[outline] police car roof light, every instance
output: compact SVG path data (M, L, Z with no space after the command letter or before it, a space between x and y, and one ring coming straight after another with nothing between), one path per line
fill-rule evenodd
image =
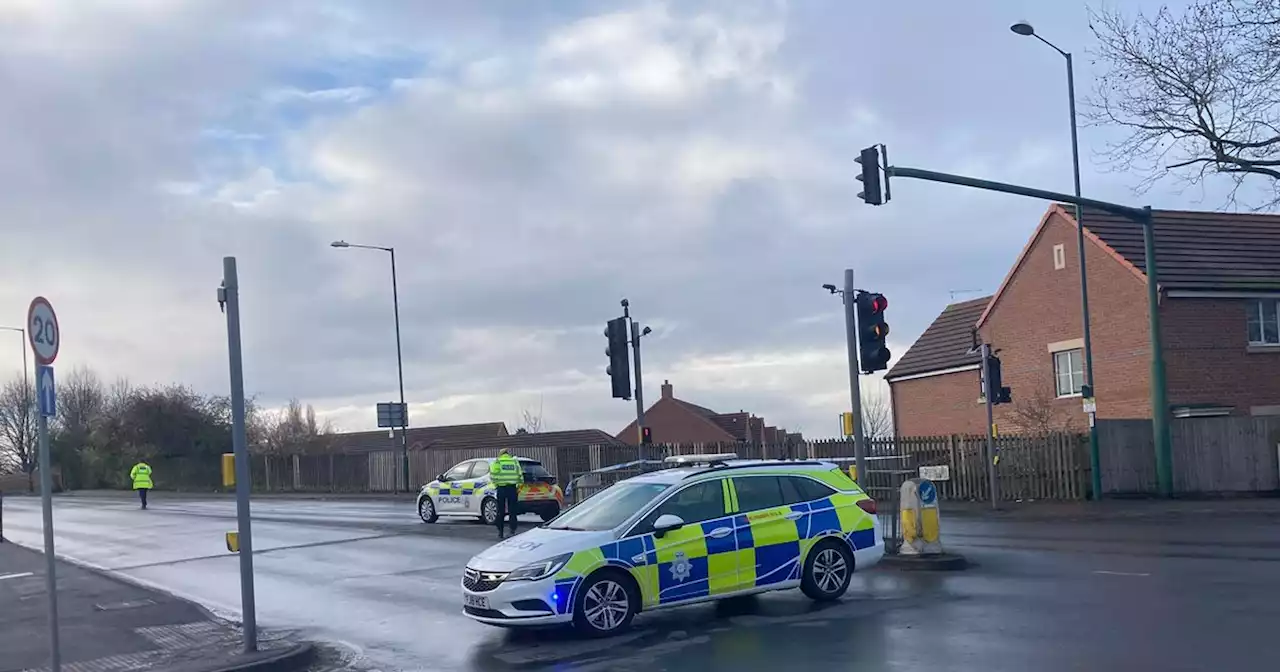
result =
M737 453L722 453L720 454L690 455L681 455L669 456L663 460L664 464L675 466L698 466L721 465L730 460L738 459Z

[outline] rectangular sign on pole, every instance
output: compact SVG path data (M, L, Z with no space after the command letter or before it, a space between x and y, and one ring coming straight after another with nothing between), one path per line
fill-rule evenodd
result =
M49 365L37 365L37 398L40 415L45 418L50 418L56 416L56 392L53 367Z
M407 405L394 402L381 402L377 404L377 421L380 428L387 427L392 428L403 427L407 427Z

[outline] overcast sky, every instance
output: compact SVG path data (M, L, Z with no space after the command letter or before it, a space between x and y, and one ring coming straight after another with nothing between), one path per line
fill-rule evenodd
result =
M81 364L140 384L182 382L212 394L228 390L225 321L214 300L224 255L236 255L241 273L246 390L269 406L297 396L346 430L372 428L375 402L395 398L396 376L388 254L328 247L336 239L397 248L407 398L413 425L517 420L523 409L542 410L547 429L599 428L616 433L634 416L634 404L610 398L602 329L624 296L653 333L643 341L647 401L668 378L681 398L725 412L743 409L812 436L832 435L848 398L842 306L820 288L854 267L858 285L890 297L891 349L900 355L958 290L993 292L1046 208L1043 202L928 183L895 181L892 203L877 209L859 202L854 155L867 144L887 142L892 162L1070 191L1070 152L1063 59L1042 44L1010 33L1009 23L1026 18L1060 47L1078 52L1077 81L1083 98L1092 82L1086 5L1066 0L874 3L833 0L686 2L457 2L298 0L0 0L0 326L22 326L31 297L47 295L58 311L64 335L59 372ZM1092 155L1109 131L1086 127L1084 185L1088 195L1137 203L1137 178L1110 173ZM1218 207L1170 187L1140 198L1159 207ZM0 373L19 374L19 336L0 331Z

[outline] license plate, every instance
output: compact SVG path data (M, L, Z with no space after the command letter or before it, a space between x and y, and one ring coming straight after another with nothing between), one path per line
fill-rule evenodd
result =
M489 603L487 597L483 596L464 594L464 604L467 606L482 609L489 609Z

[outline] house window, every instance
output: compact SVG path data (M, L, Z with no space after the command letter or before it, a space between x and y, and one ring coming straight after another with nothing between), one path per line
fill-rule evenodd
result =
M1054 266L1055 270L1061 270L1065 268L1065 248L1064 244L1056 244L1053 248L1053 252Z
M1280 345L1280 321L1278 321L1277 309L1278 301L1274 299L1266 299L1249 301L1247 311L1248 339L1250 345Z
M1057 396L1061 397L1080 394L1084 383L1083 366L1083 349L1070 350L1053 353L1054 370Z

